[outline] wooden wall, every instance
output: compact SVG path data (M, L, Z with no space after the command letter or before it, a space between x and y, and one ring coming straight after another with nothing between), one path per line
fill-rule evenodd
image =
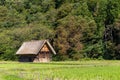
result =
M51 52L50 49L47 44L45 44L42 49L41 49L39 53L34 60L34 62L50 62L52 58L51 56Z
M40 52L36 57L34 60L34 62L47 62L51 61L51 53L47 52Z
M49 52L50 50L47 44L46 44L42 47L41 52Z

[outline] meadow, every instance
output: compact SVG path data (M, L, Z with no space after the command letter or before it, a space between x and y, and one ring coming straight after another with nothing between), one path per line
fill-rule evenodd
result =
M41 63L24 63L8 61L1 61L0 64L0 80L120 80L120 61L109 61L101 60L99 61L95 60L91 60L89 61L71 61L59 62Z

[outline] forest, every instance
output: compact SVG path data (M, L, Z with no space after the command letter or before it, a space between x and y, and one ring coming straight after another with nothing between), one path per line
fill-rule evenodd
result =
M19 56L14 55L18 49L24 41L39 40L45 39L49 40L51 44L52 44L56 51L57 55L53 55L53 60L58 60L56 61L65 60L71 60L92 59L96 59L115 60L119 60L120 58L120 0L0 0L0 60L17 60Z

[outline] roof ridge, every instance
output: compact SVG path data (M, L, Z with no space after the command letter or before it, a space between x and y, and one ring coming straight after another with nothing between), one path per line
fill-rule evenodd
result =
M33 40L29 41L22 42L24 43L29 42L36 42L43 41L47 41L45 40Z

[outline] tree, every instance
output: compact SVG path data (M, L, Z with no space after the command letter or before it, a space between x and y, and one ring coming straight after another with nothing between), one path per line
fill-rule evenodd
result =
M75 59L75 54L77 54L79 58L78 58L76 59L80 59L80 57L83 57L83 55L80 56L79 54L81 54L80 52L83 47L83 46L80 41L81 35L82 37L81 30L81 26L79 22L81 21L78 22L78 18L74 16L67 16L67 17L62 20L61 20L59 25L56 29L56 38L54 42L54 47L55 45L57 52L64 58L62 58L63 60L68 59L70 58Z
M119 11L118 4L119 6L118 2L115 2L111 0L108 0L108 3L106 5L106 10L105 25L105 30L104 37L105 49L104 58L109 59L114 59L115 55L115 47L114 49L115 45L115 42L113 42L113 38L114 38L113 34L114 28L113 23L114 25L115 20L118 16L118 9Z

